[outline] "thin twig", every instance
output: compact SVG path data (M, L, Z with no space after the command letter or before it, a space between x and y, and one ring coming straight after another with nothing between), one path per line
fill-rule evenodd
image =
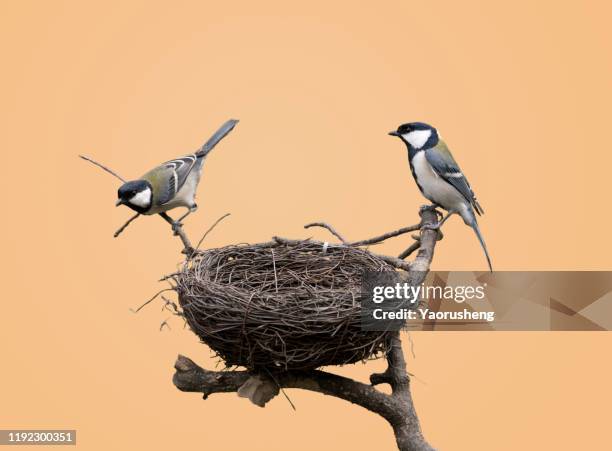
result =
M384 234L376 237L359 241L352 242L348 243L353 246L361 246L373 244L378 243L390 238L394 237L413 231L418 230L422 227L422 223L417 224L401 228L397 230L390 232Z
M167 222L171 225L175 234L179 236L183 244L184 248L182 252L188 256L186 257L190 257L194 254L194 250L192 246L190 241L182 228L182 226L171 218L166 212L163 212L158 214Z
M134 309L130 308L130 309L133 313L137 313L144 307L149 304L159 296L163 293L167 291L174 291L174 289L172 288L168 288L161 290L158 292L152 297L147 301L136 309Z
M164 276L158 280L158 282L162 282L167 280L170 279L174 279L176 276L181 274L180 270L176 272L172 273Z
M333 235L339 239L342 243L347 244L347 241L343 238L344 237L338 233L332 226L324 222L315 222L304 225L304 228L307 229L313 227L321 227L326 229Z
M270 377L277 386L288 402L295 412L297 410L295 405L284 389L278 382L271 372L266 368L264 367L266 371Z
M275 283L275 290L278 295L278 281L276 268L276 264L274 254L274 249L271 249L272 259L273 264L273 268Z
M117 178L124 183L126 183L126 180L115 172L107 167L88 157L83 155L79 155L79 157L86 161L87 161L99 167L112 175Z
M405 259L412 254L412 253L420 248L420 240L413 243L397 257L400 259Z
M211 226L204 234L198 243L194 250L194 253L198 250L200 246L208 234L225 218L230 215L230 213L226 213L218 219Z
M121 226L114 234L114 236L115 238L119 236L127 227L130 223L140 216L140 213L136 213L136 214L129 219L128 219L126 223Z
M304 228L319 227L327 229L331 234L335 236L344 244L354 246L362 246L375 244L400 235L413 231L419 230L423 224L421 223L401 228L397 230L375 237L357 241L349 242L342 237L335 229L334 227L327 223L323 222L314 222L305 225Z
M401 269L405 271L411 271L411 268L410 263L404 261L394 257L390 256L383 255L377 254L372 253L372 254L397 268Z
M416 357L414 349L414 342L411 335L409 331L407 333L410 345L410 350L413 358L417 358Z
M411 267L409 263L399 259L395 257L378 254L368 251L371 255L382 260L398 269L402 269L406 271L410 271ZM272 238L274 242L281 244L290 245L296 245L302 243L315 244L319 246L324 247L325 243L320 241L312 240L310 238L302 240L290 239L277 236L273 236ZM268 246L268 243L265 243L261 246ZM343 246L341 245L335 245L338 246Z

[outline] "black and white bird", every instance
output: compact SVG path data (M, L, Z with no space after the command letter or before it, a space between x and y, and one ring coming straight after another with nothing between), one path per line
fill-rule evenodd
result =
M419 122L414 122L401 125L398 129L389 133L389 135L398 137L407 145L409 162L412 174L422 194L437 207L441 207L448 212L437 224L428 228L437 229L453 214L459 214L466 225L470 226L476 234L485 254L489 268L492 272L492 267L487 248L478 225L475 213L479 215L484 213L473 192L467 179L454 159L447 146L441 138L435 128L427 124Z
M176 221L174 225L179 225L184 218L197 209L197 205L195 201L197 187L199 183L204 161L209 152L234 128L238 121L231 119L224 123L198 151L193 154L182 157L166 162L151 170L138 179L124 183L118 190L118 199L115 206L125 205L139 214L150 215L164 213L175 208L184 207L189 210Z

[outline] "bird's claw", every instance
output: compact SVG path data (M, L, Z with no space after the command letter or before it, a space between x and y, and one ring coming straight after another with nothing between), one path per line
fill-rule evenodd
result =
M441 240L444 236L442 231L441 228L441 223L439 222L435 224L426 224L422 225L421 230L433 230L438 232L437 241Z
M438 209L438 205L434 204L429 204L431 205L422 205L419 210L419 214L421 215L426 211L433 211L438 217L440 220L443 216L443 215Z
M421 213L428 210L435 211L437 207L435 204L432 204L428 205L421 205L419 212Z
M424 224L422 227L422 229L427 230L439 230L441 225L439 222L435 224Z
M174 221L172 224L172 229L174 233L175 236L179 235L179 231L182 227L183 225L182 223L178 221Z
M191 257L195 252L195 249L192 247L186 247L186 248L182 250L183 255L184 253L187 257Z

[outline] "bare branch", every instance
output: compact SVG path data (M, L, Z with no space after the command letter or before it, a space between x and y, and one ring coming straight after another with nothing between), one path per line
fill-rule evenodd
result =
M279 372L274 376L280 388L300 388L338 397L346 400L382 415L386 418L394 416L394 402L390 397L371 386L354 380L322 371L313 370L309 371L295 371ZM179 355L175 364L176 371L173 378L174 385L181 391L203 393L205 398L214 393L233 392L237 391L253 374L247 371L210 371L202 368L185 356Z
M107 167L86 156L82 155L79 155L79 157L86 161L87 161L99 167L112 175L117 178L124 183L126 183L126 180L115 172Z
M326 223L322 222L315 222L304 225L304 228L307 229L313 227L321 227L326 229L333 235L339 239L342 243L347 244L347 241L330 225Z
M184 248L182 252L189 258L193 255L195 251L191 244L191 243L183 229L181 224L172 219L166 212L159 213L159 215L167 222L171 225L174 232L177 236L179 236L183 244Z
M382 235L368 239L352 242L349 243L350 245L355 246L362 246L374 244L381 242L387 239L391 238L413 231L418 230L422 227L422 223L404 227L394 231L386 233Z
M330 233L336 237L344 244L354 246L364 246L378 243L397 236L413 231L419 230L421 227L420 223L415 225L407 226L391 232L386 233L382 235L367 239L357 241L349 242L341 235L336 231L334 227L327 223L323 222L315 222L304 225L304 228L319 227L327 229Z
M370 255L371 254L383 260L398 269L401 269L405 271L410 271L411 267L409 263L394 257L374 253L370 251ZM292 245L307 241L308 243L321 245L321 248L324 250L326 243L320 241L308 239L306 240L301 240L291 239L275 236L274 235L273 240L277 243ZM347 245L341 244L337 244L334 246L345 246ZM264 246L268 244L266 243ZM332 245L328 245L328 247Z
M137 213L125 222L114 234L114 236L115 238L119 236L127 227L130 223L140 216L140 215L141 214Z
M405 271L411 271L411 264L400 259L390 256L383 255L377 254L370 252L371 254L375 255L393 266L399 269L401 269Z
M158 292L148 300L136 309L129 309L134 313L138 313L140 310L153 301L159 296L163 293L167 291L174 291L173 288L168 288L161 290Z
M275 388L264 393L265 396L254 397L247 393L246 387L255 387L254 391L266 384L264 376L256 372L242 371L211 371L203 369L186 357L179 355L175 365L176 372L173 378L174 385L182 391L202 393L205 400L210 394L228 392L239 392L242 387L241 394L262 407L280 391L285 388L298 388L317 392L343 399L383 416L393 428L399 451L432 451L433 449L424 439L410 393L410 381L398 331L389 336L389 349L386 356L388 367L384 373L374 374L370 376L371 386L354 380L319 370L295 371L279 371L268 375L274 380ZM397 268L406 270L406 279L410 284L419 285L423 282L429 270L439 232L423 228L421 232L420 239L401 255L408 255L418 249L418 253L412 264L395 257L378 256ZM437 213L432 209L422 209L420 213L422 221L418 226L406 227L372 239L348 243L327 223L315 223L307 225L306 228L315 226L324 227L344 243L331 246L362 245L373 244L394 236L416 230L427 224L434 225L437 221ZM271 243L262 243L262 247L273 247L274 243L296 244L305 241L274 237ZM380 392L374 386L387 382L393 390L390 395ZM325 247L326 243L307 239L308 242Z
M211 226L204 234L198 243L194 250L194 252L196 252L206 237L222 220L230 215L230 213L226 213L218 219Z
M279 389L294 388L308 390L343 399L380 415L388 421L395 431L398 446L401 451L433 451L422 435L408 388L408 377L405 372L405 364L401 349L401 342L389 352L394 355L389 357L389 363L395 365L396 371L389 371L390 382L394 388L391 395L378 391L375 387L341 376L319 370L277 372L273 378ZM185 356L179 355L175 364L176 371L173 377L173 383L181 391L202 393L205 400L213 393L237 392L253 377L257 377L256 373L245 371L210 371L202 368Z
M411 265L411 272L409 276L410 283L414 286L420 285L424 280L429 270L433 258L435 246L439 236L438 231L425 228L421 228L421 236L420 247L416 257ZM422 226L429 225L433 225L437 223L437 217L438 213L434 210L430 209L421 209L420 214L422 221Z
M410 380L406 368L406 364L401 345L401 341L399 337L399 332L395 332L391 338L391 347L387 354L388 370L391 380L392 396L400 405L401 418L396 418L390 421L395 433L397 443L399 450L432 450L431 446L424 440L417 415L415 410L410 391Z
M415 251L419 249L420 245L420 239L413 243L397 257L400 259L405 259L409 256Z

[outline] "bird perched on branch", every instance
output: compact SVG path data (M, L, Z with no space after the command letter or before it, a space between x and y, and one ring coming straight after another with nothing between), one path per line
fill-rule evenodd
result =
M124 183L118 190L118 199L115 206L125 205L139 214L148 215L161 214L178 207L185 207L189 210L174 223L173 227L179 227L182 220L197 209L197 205L195 201L196 190L199 183L203 164L206 157L211 150L234 128L238 121L231 119L224 123L210 139L195 153L166 162L144 174L141 178Z
M446 220L454 214L459 214L466 225L470 226L476 234L485 254L489 268L492 272L492 267L487 248L478 225L475 213L479 215L484 213L473 192L467 179L461 170L435 128L427 124L419 122L414 122L401 125L396 131L391 131L389 135L398 137L407 145L409 162L412 174L422 194L436 206L444 209L449 213L436 224L427 228L434 229L439 229Z

